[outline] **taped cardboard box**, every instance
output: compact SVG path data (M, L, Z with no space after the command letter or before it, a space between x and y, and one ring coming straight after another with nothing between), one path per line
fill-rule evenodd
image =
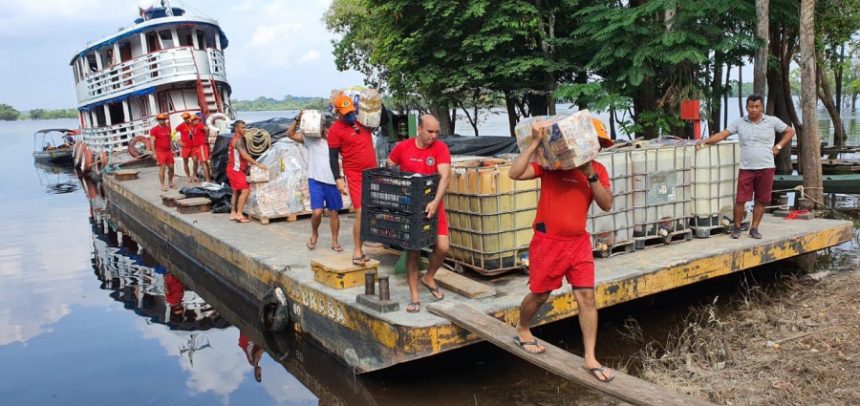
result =
M586 109L572 114L563 114L549 117L541 116L526 120L517 125L515 129L518 145L521 151L525 150L532 142L534 135L542 134L543 138L540 146L536 152L536 162L543 168L551 170L566 170L578 167L591 161L596 157L600 150L597 132L593 124L591 115Z

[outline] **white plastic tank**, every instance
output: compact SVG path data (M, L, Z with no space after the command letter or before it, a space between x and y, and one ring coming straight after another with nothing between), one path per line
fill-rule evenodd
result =
M638 149L627 149L633 174L633 203L634 239L641 241L640 248L644 248L644 239L661 238L668 241L675 235L689 231L688 222L691 212L691 180L692 156L695 150L694 145L683 142L673 142L662 145L657 144Z
M717 144L704 147L694 152L692 167L692 185L693 217L707 217L722 214L732 214L737 185L737 177L740 160L740 144L736 141L724 141Z
M600 153L595 160L605 167L609 176L613 195L613 207L608 211L604 211L594 203L590 206L586 225L586 229L591 235L593 249L603 256L608 256L618 247L633 249L633 190L631 166L628 153L621 151L606 151Z

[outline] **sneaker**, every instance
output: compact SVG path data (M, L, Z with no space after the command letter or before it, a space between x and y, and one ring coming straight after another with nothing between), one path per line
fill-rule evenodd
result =
M732 225L731 238L734 239L739 239L740 237L741 231L740 227L738 227L734 225Z
M755 228L751 228L749 233L751 238L758 239L762 239L762 234Z

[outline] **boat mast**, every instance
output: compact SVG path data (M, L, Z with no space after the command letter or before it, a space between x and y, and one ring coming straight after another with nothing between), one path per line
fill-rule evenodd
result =
M165 12L167 16L174 16L169 0L161 0L162 7L165 9Z

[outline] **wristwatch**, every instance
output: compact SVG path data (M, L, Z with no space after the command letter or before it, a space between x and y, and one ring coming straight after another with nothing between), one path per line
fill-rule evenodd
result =
M587 178L588 182L591 183L597 182L599 179L598 175L596 173L591 176Z

